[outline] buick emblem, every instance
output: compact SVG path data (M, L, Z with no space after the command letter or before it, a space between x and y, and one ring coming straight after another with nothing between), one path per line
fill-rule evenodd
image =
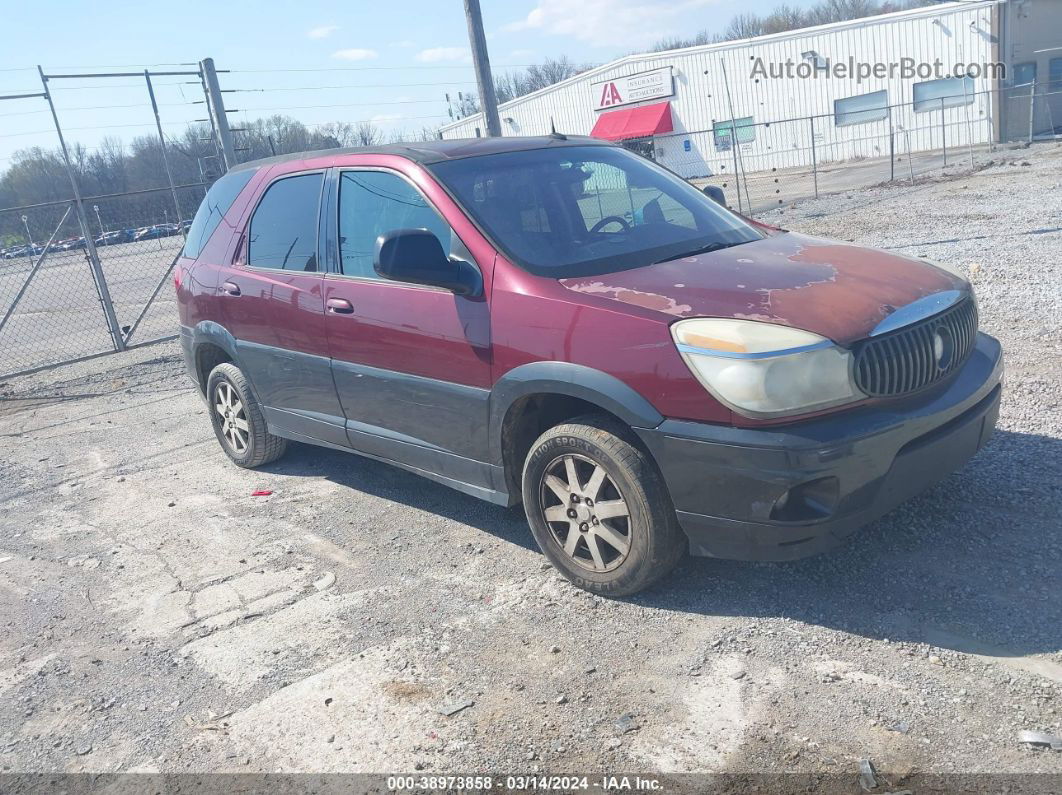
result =
M951 335L945 326L940 326L935 332L933 338L933 351L934 359L938 368L942 369L946 369L950 363L953 355L953 345Z

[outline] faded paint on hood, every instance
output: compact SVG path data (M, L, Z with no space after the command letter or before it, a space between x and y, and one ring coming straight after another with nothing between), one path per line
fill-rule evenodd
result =
M732 248L655 265L608 274L559 280L563 286L574 292L599 296L679 317L722 317L765 321L811 331L843 344L865 337L880 321L897 309L927 295L950 289L965 289L968 285L960 278L924 262L878 250L792 233L782 233Z

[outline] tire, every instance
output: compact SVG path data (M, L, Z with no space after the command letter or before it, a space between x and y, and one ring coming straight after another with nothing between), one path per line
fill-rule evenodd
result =
M209 413L215 434L222 448L231 460L240 467L255 468L278 459L286 452L287 440L269 433L259 403L252 392L242 371L232 363L223 363L216 366L208 376L206 393ZM229 413L229 423L218 406L224 406Z
M578 587L605 596L625 596L641 591L671 571L686 553L687 541L679 525L668 493L652 458L632 443L629 430L607 417L592 414L549 429L534 442L525 461L522 479L522 494L526 515L537 543L550 562ZM571 489L573 477L569 466L574 467L577 489Z

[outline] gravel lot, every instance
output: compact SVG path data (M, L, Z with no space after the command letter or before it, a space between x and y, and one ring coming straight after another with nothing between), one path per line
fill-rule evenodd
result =
M1020 730L1062 731L1062 146L1000 152L995 164L973 176L825 197L766 218L784 226L955 263L972 276L980 297L983 329L1002 339L1009 369L998 433L967 467L824 556L787 565L689 559L665 584L636 598L612 602L575 590L543 563L520 513L487 505L401 471L341 453L296 445L279 463L251 473L228 464L171 343L10 381L0 388L0 523L0 768L5 771L419 771L432 772L797 771L857 786L859 759L873 760L881 791L901 789L914 773L1062 773L1062 753L1019 744ZM439 710L473 702L448 718Z

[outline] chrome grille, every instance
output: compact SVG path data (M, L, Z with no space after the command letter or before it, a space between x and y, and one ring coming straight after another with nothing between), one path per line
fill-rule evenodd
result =
M879 337L870 338L855 347L855 383L866 394L873 397L897 396L923 389L937 382L962 365L970 354L974 345L978 322L976 304L968 298L939 314Z

